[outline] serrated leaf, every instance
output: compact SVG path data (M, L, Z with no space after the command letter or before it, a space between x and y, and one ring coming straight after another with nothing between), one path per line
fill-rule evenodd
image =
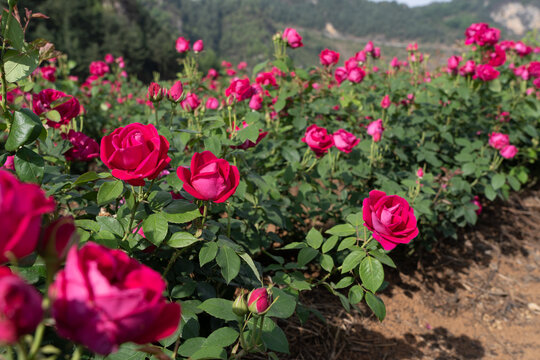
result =
M97 202L100 206L111 202L118 198L122 194L123 190L123 182L120 180L113 181L108 181L103 183L100 187L98 191L97 198Z
M353 269L361 263L362 259L364 259L366 255L367 254L363 251L362 250L358 250L351 252L344 260L341 269L342 274L352 270Z
M310 247L305 247L307 248L304 248L299 251L298 258L297 262L299 267L301 267L305 265L315 258L319 253L319 251Z
M173 234L172 234L171 238L168 240L167 245L174 248L183 248L189 246L198 241L200 241L200 239L198 239L191 234L187 232L177 232Z
M328 233L332 235L343 236L341 237L349 236L355 234L356 230L351 224L339 224L341 225L337 225L326 231L326 233Z
M221 269L222 276L228 284L238 275L240 268L240 258L233 249L227 246L221 247L217 256L216 260Z
M156 246L160 245L167 235L168 229L168 223L166 219L160 214L154 213L144 220L142 225L143 229L146 239Z
M238 317L232 310L233 301L217 298L212 298L205 301L197 307L198 308L217 318L228 321L237 321Z
M322 235L319 231L314 228L311 228L306 237L307 242L312 248L317 249L320 247L324 240Z
M366 302L370 308L374 313L379 320L379 321L383 321L386 315L386 311L385 306L381 299L373 294L369 292L366 292L365 295Z
M201 267L213 260L214 260L217 254L218 250L218 245L214 242L210 242L204 244L199 252L199 259L200 265Z
M372 257L367 257L362 260L359 270L360 277L365 287L373 292L376 292L382 284L384 280L384 270L382 264L376 259Z

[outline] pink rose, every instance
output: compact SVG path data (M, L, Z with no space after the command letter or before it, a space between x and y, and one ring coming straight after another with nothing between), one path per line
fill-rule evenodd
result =
M95 61L90 63L89 68L90 74L99 77L103 76L110 71L109 67L105 62L101 61Z
M338 150L342 151L346 153L350 153L355 146L361 141L353 134L343 129L340 129L332 135L333 137L334 144Z
M167 93L167 96L170 101L177 103L181 100L183 93L183 85L181 81L176 81L171 88Z
M492 66L484 64L481 64L476 67L475 75L479 78L484 81L490 81L496 79L499 75L501 73L492 67Z
M76 242L78 238L74 221L73 216L66 216L58 219L51 223L46 227L43 235L38 244L37 249L38 254L44 258L48 263L52 262L59 265L65 258L69 250Z
M272 296L268 292L266 288L260 288L253 290L249 293L247 302L248 308L250 312L257 315L265 312L269 307L272 302Z
M197 95L194 93L187 93L187 94L184 100L182 100L180 104L181 104L182 109L186 111L192 111L196 109L200 106L201 102Z
M354 57L356 61L364 63L367 59L366 54L364 50L360 50L362 51L357 52Z
M530 62L527 68L529 75L535 78L539 78L540 76L540 61L534 61Z
M257 84L264 86L270 85L271 86L277 86L276 78L274 76L271 72L260 72L262 73L258 73L255 80Z
M424 174L423 168L419 168L416 173L416 174L418 178L423 178Z
M358 67L349 71L347 75L347 78L350 82L355 83L361 83L365 76L365 73L363 69L359 67Z
M372 41L368 41L368 42L365 46L363 50L367 53L372 53L370 52L374 51L374 45Z
M64 155L67 161L80 161L87 162L99 156L99 144L93 139L87 136L81 132L77 132L71 129L68 134L63 134L61 135L63 139L67 139L71 144L72 146Z
M320 63L325 66L329 66L334 65L338 63L340 57L340 53L327 49L323 49L325 50L322 50L319 56L320 60Z
M488 61L488 65L495 67L496 67L500 66L504 64L506 60L506 53L500 46L496 45L494 47L494 51L489 51L486 53L486 57Z
M528 46L522 42L520 41L519 41L515 43L514 50L520 57L523 57L529 54L533 51L532 47Z
M297 32L294 28L286 28L283 33L283 38L291 48L294 48L303 47L302 38Z
M508 159L514 158L518 151L518 149L513 145L506 145L500 150L500 154L503 158Z
M153 82L149 85L147 93L147 99L151 101L152 102L158 102L162 100L165 90L166 89L162 89L160 85L154 82Z
M232 66L232 64L230 62L223 60L221 64L223 67L227 68L231 68Z
M345 80L347 79L348 73L348 72L345 67L340 67L336 68L334 76L339 85L340 84Z
M328 134L326 129L318 126L312 123L306 130L304 138L301 139L301 141L307 144L315 153L317 157L320 157L327 153L328 149L334 145L334 141L332 136Z
M489 141L489 145L498 150L500 150L506 146L509 145L509 136L505 134L492 132L490 135Z
M372 121L367 127L367 133L372 136L374 142L378 142L381 139L384 129L382 125L382 119L377 119L379 120Z
M106 63L110 63L109 64L114 62L115 60L114 56L112 54L108 53L109 54L106 54L104 59Z
M400 62L397 57L394 57L391 62L390 65L393 68L399 68L401 64L400 63Z
M80 343L95 353L106 355L117 350L120 345L126 342L144 344L162 339L172 334L180 324L181 310L179 303L168 303L162 295L167 285L159 273L131 258L121 250L112 250L89 241L79 250L73 246L68 254L65 269L59 272L49 290L52 301L52 314L55 320L58 334L75 342Z
M384 109L390 108L391 102L389 95L385 95L381 101L381 107Z
M79 115L81 107L77 99L71 95L68 95L60 91L53 89L45 89L37 94L33 94L32 100L33 110L37 115L46 114L48 111L55 110L60 114L60 121L58 122L47 118L47 125L54 128L59 128L63 125L67 125L73 118Z
M460 61L461 61L461 57L460 56L452 55L447 61L447 66L448 72L453 74L457 74Z
M34 184L20 182L14 175L9 172L4 170L0 170L0 223L2 230L0 236L0 264L7 262L12 258L20 259L30 254L35 250L38 240L40 232L42 215L53 211L56 206L52 197L48 198L38 185Z
M134 186L143 186L145 183L145 179L155 179L163 169L169 164L171 160L167 153L169 149L169 143L166 138L158 134L157 130L152 124L146 125L138 123L133 123L126 126L115 129L111 134L104 137L101 141L101 147L100 156L102 161L108 168L112 170L112 175L117 178L125 181Z
M378 190L373 190L369 192L369 197L363 200L363 216L364 224L373 234L374 239L378 241L385 250L391 250L399 244L405 244L409 242L418 235L417 221L413 210L406 200L396 195L387 196L386 193Z
M375 47L372 53L372 57L375 59L381 58L380 57L381 55L381 51L379 47Z
M200 52L202 52L204 49L204 44L202 40L197 40L193 45L193 51L197 53Z
M472 60L468 60L465 64L465 65L460 68L459 71L460 75L463 76L465 76L474 73L476 68L475 62Z
M476 211L475 211L477 215L480 215L482 211L483 208L478 196L474 196L472 203L477 206L477 207Z
M15 170L14 165L14 155L8 155L6 158L4 165L1 167L7 170L11 170L13 171Z
M240 175L237 167L229 164L226 160L217 158L211 151L205 151L201 153L195 153L192 158L190 168L184 167L178 167L177 172L179 179L183 181L183 189L191 195L198 199L206 201L212 201L218 203L225 202L229 197L233 195L239 185Z
M250 80L246 78L247 79L236 79L232 81L229 87L225 90L225 94L227 97L232 96L238 101L242 101L251 98L255 93L255 89L250 85Z
M205 105L207 109L215 110L216 109L219 107L219 102L217 98L213 97L209 97L207 100Z
M263 99L262 97L258 95L255 95L250 99L249 106L252 110L259 111L262 107Z
M0 344L16 344L19 339L22 335L29 334L33 332L41 321L43 316L42 301L40 293L34 288L26 283L18 276L12 273L10 269L6 267L0 267Z
M189 51L190 47L190 41L186 39L183 37L179 37L176 42L176 46L175 46L178 53L183 53Z
M57 69L53 66L46 66L40 68L41 76L46 80L51 82L55 82L56 78L55 76L56 70Z
M247 63L244 61L242 61L238 63L237 68L238 70L242 70L246 68L247 68Z

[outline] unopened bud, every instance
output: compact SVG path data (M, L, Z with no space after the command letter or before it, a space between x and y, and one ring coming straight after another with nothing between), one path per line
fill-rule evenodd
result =
M249 311L248 307L244 298L244 297L243 293L237 297L233 303L232 308L233 312L238 316L242 316L246 315Z

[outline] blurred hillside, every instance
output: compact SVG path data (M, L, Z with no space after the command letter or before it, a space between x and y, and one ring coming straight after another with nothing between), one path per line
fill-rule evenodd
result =
M193 40L204 39L205 50L201 57L202 67L218 66L222 59L234 62L244 60L253 65L273 52L271 36L285 27L296 27L304 38L305 47L294 51L295 61L307 65L316 63L321 50L328 47L349 55L361 49L367 40L372 40L383 49L383 56L404 55L403 49L409 41L418 41L424 51L442 58L452 51L451 47L462 44L464 30L473 22L487 22L500 28L504 38L520 38L533 28L540 28L540 6L537 0L456 0L446 3L435 3L427 6L412 8L392 2L377 3L366 0L93 0L19 0L19 9L27 8L50 15L50 20L36 20L29 29L31 38L42 37L54 42L59 50L65 52L79 64L75 71L84 73L90 61L102 58L104 54L123 55L127 61L129 72L146 81L151 80L154 70L171 79L179 69L174 44L179 35Z

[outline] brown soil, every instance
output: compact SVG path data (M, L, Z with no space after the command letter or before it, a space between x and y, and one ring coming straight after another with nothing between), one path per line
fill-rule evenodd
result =
M313 316L302 326L295 317L281 324L288 336L292 354L284 359L439 359L540 359L540 189L536 189L514 194L507 203L500 202L485 208L476 227L463 232L459 239L440 241L435 250L408 257L393 253L398 269L386 272L390 285L380 294L387 308L387 317L382 323L378 322L367 307L362 305L358 311L346 313L336 298L323 289L314 290L302 299L303 303L320 311L327 320L326 325Z

